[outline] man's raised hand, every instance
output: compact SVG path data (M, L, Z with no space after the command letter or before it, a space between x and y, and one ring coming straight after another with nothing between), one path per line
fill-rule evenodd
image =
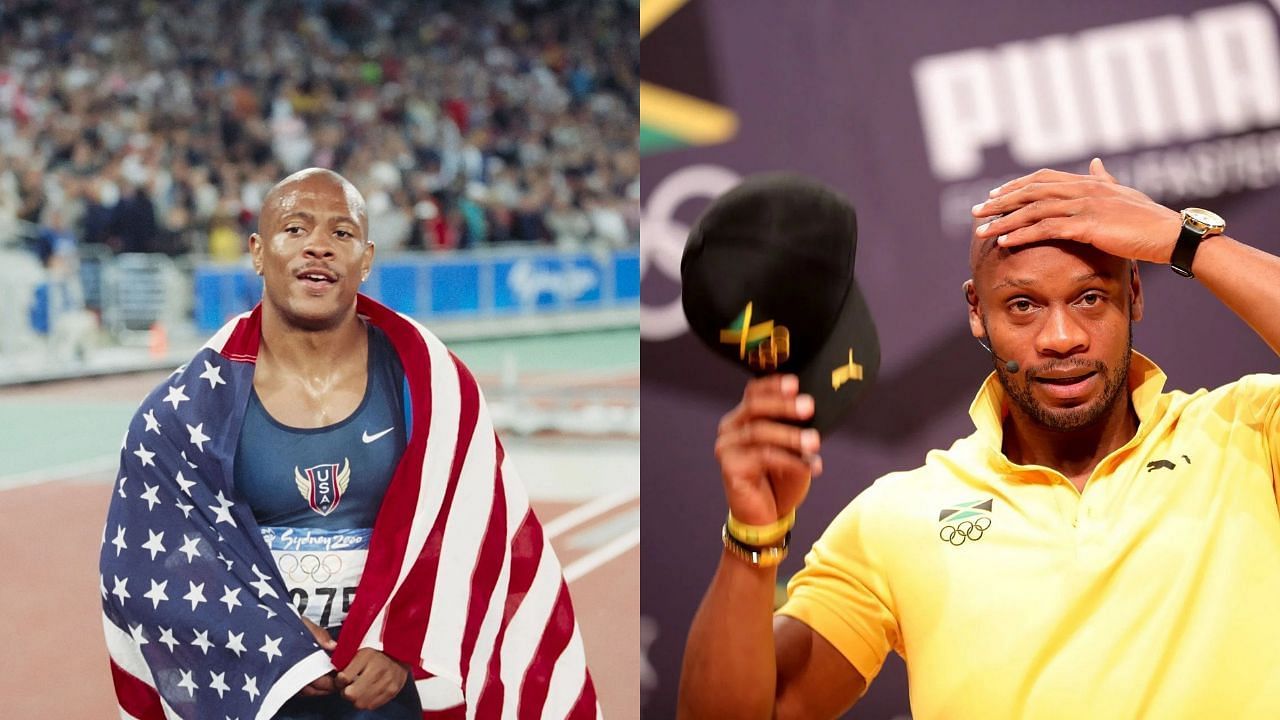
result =
M1043 169L1016 179L992 191L990 199L973 207L973 215L979 218L999 216L974 230L978 237L997 237L999 246L1009 248L1032 243L1058 239L1086 243L1114 256L1157 263L1169 263L1182 223L1180 213L1158 204L1137 190L1120 184L1106 170L1101 160L1096 158L1091 162L1088 176Z
M784 517L798 506L806 496L812 477L821 474L822 462L817 453L820 447L820 438L817 430L800 428L785 421L804 421L813 415L814 399L798 392L798 379L791 375L772 375L748 381L741 403L721 419L715 449L730 510L737 520L751 525L765 525Z

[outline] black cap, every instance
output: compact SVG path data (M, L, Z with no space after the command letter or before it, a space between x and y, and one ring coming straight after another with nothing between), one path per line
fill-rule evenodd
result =
M683 309L693 332L718 354L757 375L788 372L799 376L801 391L815 397L815 412L808 425L824 431L838 421L873 381L879 366L879 347L875 327L853 273L856 250L856 215L850 203L835 191L815 181L794 175L752 176L713 202L699 219L690 234L681 263Z

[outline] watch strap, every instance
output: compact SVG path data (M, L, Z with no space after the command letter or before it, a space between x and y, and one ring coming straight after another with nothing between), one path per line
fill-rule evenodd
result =
M1184 224L1177 240L1171 257L1170 266L1174 272L1188 278L1195 278L1191 268L1198 248L1205 236L1202 232L1196 230Z

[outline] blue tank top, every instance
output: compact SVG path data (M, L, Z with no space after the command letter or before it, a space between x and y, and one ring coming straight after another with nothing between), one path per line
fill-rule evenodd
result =
M344 420L318 429L288 427L270 416L254 390L251 394L234 461L234 481L237 492L249 505L299 611L322 627L340 626L348 610L364 566L371 530L394 471L406 446L403 369L394 349L382 331L369 325L368 375L364 397L354 412Z

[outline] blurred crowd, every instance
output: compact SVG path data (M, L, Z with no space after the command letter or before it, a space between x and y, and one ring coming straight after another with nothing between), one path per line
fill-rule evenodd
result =
M197 253L230 260L243 256L266 191L286 174L310 165L331 168L351 179L367 198L371 236L381 250L470 248L505 242L551 243L565 248L638 243L638 0L447 0L143 1L2 0L0 4L0 242L21 238L46 258L65 245L98 246L117 252Z

